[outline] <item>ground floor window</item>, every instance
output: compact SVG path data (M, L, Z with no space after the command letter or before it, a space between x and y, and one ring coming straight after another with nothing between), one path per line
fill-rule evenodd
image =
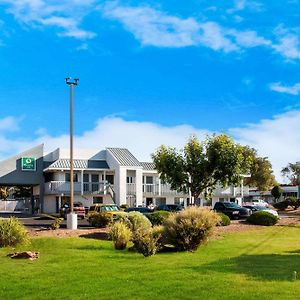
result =
M97 204L98 203L103 204L103 197L98 196L94 196L96 197L93 197L93 204Z
M136 205L136 197L133 195L128 195L126 199L126 204L130 207L135 207Z
M165 205L166 203L166 198L156 198L156 206Z

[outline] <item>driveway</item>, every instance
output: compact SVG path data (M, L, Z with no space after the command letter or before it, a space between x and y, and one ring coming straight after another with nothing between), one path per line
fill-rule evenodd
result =
M44 215L35 216L31 216L27 214L23 214L5 213L0 213L0 218L8 218L12 216L13 216L20 220L26 227L34 229L47 228L54 222L54 220ZM91 227L86 219L82 220L78 218L78 228L86 228ZM66 220L63 220L61 224L61 228L66 228Z

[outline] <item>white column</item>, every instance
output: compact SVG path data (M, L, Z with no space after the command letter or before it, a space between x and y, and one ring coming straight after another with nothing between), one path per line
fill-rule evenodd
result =
M143 202L143 180L142 182L143 173L142 169L137 169L136 172L136 206L142 206Z
M106 171L103 171L103 175L104 187L103 185L104 191L104 195L105 195L107 191L106 190L107 185L106 180Z
M81 170L81 195L83 195L83 170Z
M158 193L160 197L161 195L161 180L159 177L158 182Z

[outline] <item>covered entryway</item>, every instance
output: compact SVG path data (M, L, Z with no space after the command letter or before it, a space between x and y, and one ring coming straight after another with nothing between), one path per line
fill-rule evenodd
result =
M0 185L1 189L0 202L0 212L13 213L19 213L34 214L43 210L43 203L39 199L43 199L44 191L44 181L43 170L44 166L43 155L43 145L38 146L33 148L0 162Z

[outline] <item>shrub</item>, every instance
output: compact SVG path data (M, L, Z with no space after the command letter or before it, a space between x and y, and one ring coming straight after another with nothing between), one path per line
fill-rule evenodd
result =
M211 234L214 227L220 222L220 218L217 213L209 210L196 207L190 207L179 213L169 216L165 223L165 232L167 240L170 244L174 245L177 250L181 251L185 250L192 251L196 251L200 244L205 242Z
M93 212L88 215L88 222L89 222L91 226L100 228L105 227L107 227L113 221L113 217L111 214L103 212Z
M247 218L247 221L252 224L257 225L271 226L276 224L279 218L270 213L266 211L258 211L254 213Z
M51 228L52 230L56 230L59 229L63 220L63 218L55 218L55 221L51 224Z
M166 219L170 216L171 213L167 211L155 211L155 212L148 214L147 217L149 219L153 226L156 225L162 225Z
M288 208L289 204L289 202L285 200L284 201L278 202L273 204L273 207L280 210L284 210Z
M132 236L131 230L124 224L120 222L115 222L110 228L110 234L109 232L110 237L114 243L114 245L115 249L120 250L122 250L126 248L127 244L130 240Z
M230 218L226 215L222 213L218 213L218 214L220 217L220 222L216 225L219 226L227 226L231 224L231 222Z
M286 198L285 200L288 204L289 206L293 207L294 210L298 209L300 206L300 199L294 198L296 197L288 197L290 198Z
M28 237L28 233L24 226L20 221L13 217L10 218L5 220L0 220L0 247L12 246L16 246L20 244L24 244L28 242L29 238Z
M152 226L150 221L149 220L149 219L139 212L133 211L125 215L119 216L121 217L117 220L120 222L124 224L130 228L133 233L134 233L140 229L142 229L145 231L150 230Z
M162 228L161 228L156 227L149 230L140 229L136 231L133 238L134 248L137 252L141 253L146 257L154 255L158 250L160 250L161 246Z
M129 206L128 204L123 204L119 206L121 207L120 208L123 210L127 209Z

